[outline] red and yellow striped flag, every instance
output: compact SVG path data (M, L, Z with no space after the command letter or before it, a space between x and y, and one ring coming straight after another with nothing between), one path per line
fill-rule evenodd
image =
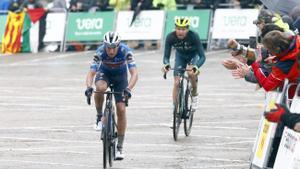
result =
M2 42L2 53L16 53L20 51L21 49L21 43L22 31L25 14L25 12L17 13L9 12L8 15L6 23L6 26Z

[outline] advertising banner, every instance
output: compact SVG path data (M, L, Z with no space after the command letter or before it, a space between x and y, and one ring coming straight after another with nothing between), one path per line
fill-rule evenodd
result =
M2 39L4 35L5 28L7 15L0 15L0 44L2 41Z
M65 27L66 17L66 13L48 13L46 21L47 21L46 28L46 34L43 41L46 42L58 42L63 40L64 36Z
M256 9L217 9L215 13L213 29L212 36L213 39L227 39L231 38L238 39L249 39L250 36L256 36L257 32L257 27L253 23L253 21L257 18L258 14L258 10Z
M175 19L179 17L188 17L190 20L190 29L198 33L200 37L201 40L207 41L209 36L210 23L211 15L211 10L194 10L188 11L182 10L179 10L175 11L168 11L167 14L166 24L165 33L164 37L166 37L168 33L169 33L175 29L174 22L175 24Z
M163 30L164 25L165 15L164 11L161 11L157 10L153 11L149 10L151 11L143 11L136 17L135 21L131 24L133 13L132 11L124 11L118 12L116 31L120 34L123 40L158 40L162 38Z
M108 31L112 31L114 26L115 13L113 12L106 12L86 13L79 12L75 13L69 13L68 19L67 23L68 23L67 27L66 36L66 41L100 41L103 39L103 35Z

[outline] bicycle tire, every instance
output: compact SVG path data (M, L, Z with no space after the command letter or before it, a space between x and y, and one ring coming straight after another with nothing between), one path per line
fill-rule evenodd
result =
M181 100L182 92L182 88L180 88L179 92L178 92L176 101L173 113L173 135L174 141L177 141L178 137L179 130L182 117L181 119Z
M108 127L109 126L108 130L109 132L108 131L109 140L108 138L109 143L108 150L109 159L109 163L110 167L112 167L114 158L115 150L114 135L115 131L114 130L114 123L112 117L112 115L111 112L108 118L108 125L109 123Z
M107 131L106 127L103 127L102 129L102 133L103 149L103 168L106 169L107 167L107 163L108 149L108 145L107 147L108 143Z
M186 136L189 136L190 135L193 122L193 117L194 111L192 111L191 100L191 93L189 89L187 89L185 95L185 110L183 111L185 111L184 115L185 113L184 122L184 132Z

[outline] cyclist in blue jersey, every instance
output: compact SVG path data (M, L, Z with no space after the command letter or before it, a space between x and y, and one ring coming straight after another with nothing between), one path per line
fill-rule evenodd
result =
M171 49L173 46L176 50L175 57L174 76L173 99L173 104L175 105L176 98L179 85L179 81L180 79L179 75L183 73L185 68L193 70L188 72L188 75L191 80L192 88L192 107L195 111L197 108L197 100L198 96L197 89L198 76L200 72L199 68L204 64L205 60L204 48L203 47L198 34L195 32L189 29L190 22L189 19L184 17L185 18L175 18L175 30L167 35L165 42L165 47L163 61L164 65L162 71L167 72L171 69L170 62Z
M138 78L138 74L135 62L132 51L129 47L122 43L119 34L115 32L107 32L104 36L103 44L96 50L96 54L92 63L86 79L87 90L86 88L85 95L88 97L92 97L93 89L92 85L95 77L95 81L96 91L105 92L111 83L112 84L115 92L121 92L124 94L115 94L116 107L117 111L118 139L116 157L117 160L121 160L125 157L122 151L126 127L127 123L126 116L126 107L124 101L124 97L131 98L131 91L135 85ZM104 95L99 93L95 93L94 97L97 114L96 122L95 127L96 130L101 130L102 126L102 108L104 99ZM128 83L127 75L128 69L131 75Z

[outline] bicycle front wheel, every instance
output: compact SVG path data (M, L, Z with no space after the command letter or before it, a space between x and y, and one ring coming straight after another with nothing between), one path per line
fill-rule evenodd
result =
M109 135L108 133L109 139L108 138L109 142L108 150L109 158L109 164L111 168L113 164L113 160L115 159L115 147L116 141L115 141L116 139L114 122L113 117L113 115L110 115L108 121L109 127L108 129L109 133L108 131Z
M181 121L181 107L180 109L181 103L180 99L181 97L181 92L179 92L177 98L175 106L173 112L173 137L176 142L178 138L179 129Z
M192 99L191 93L189 89L187 89L185 95L185 110L183 111L185 111L184 115L185 113L184 122L184 132L186 136L189 136L190 135L193 121L193 117L194 111L193 112L191 103Z
M103 168L105 169L107 168L107 164L108 150L108 143L107 128L105 127L103 128L102 129L102 133L103 149Z

